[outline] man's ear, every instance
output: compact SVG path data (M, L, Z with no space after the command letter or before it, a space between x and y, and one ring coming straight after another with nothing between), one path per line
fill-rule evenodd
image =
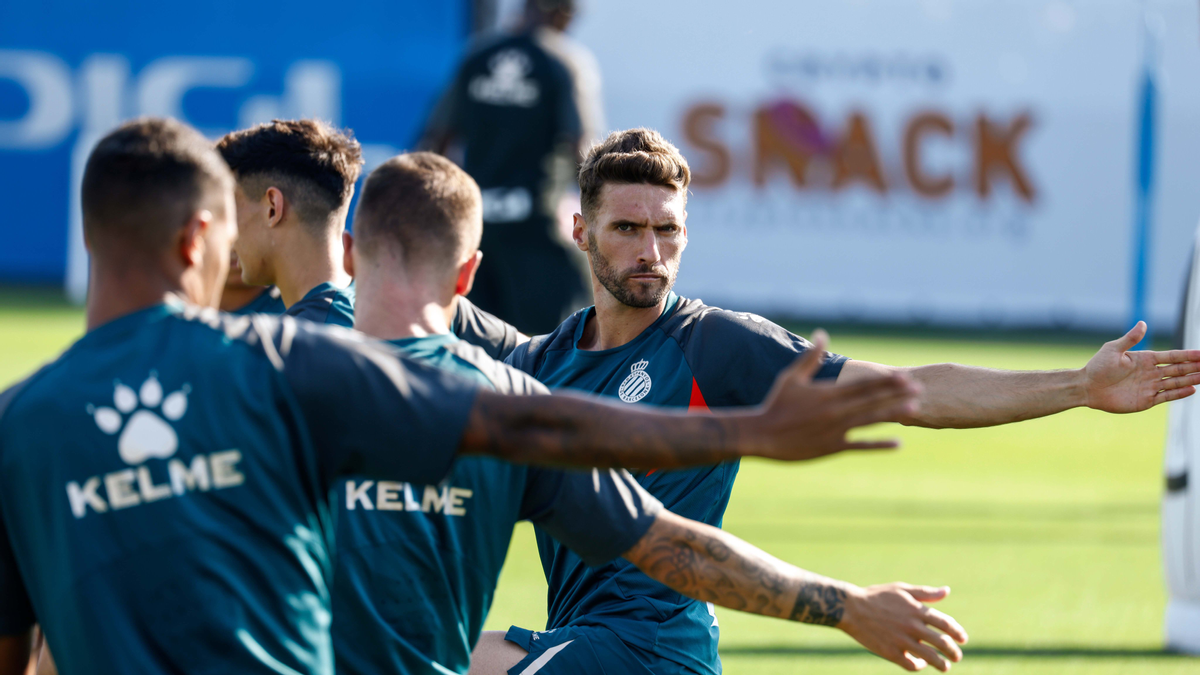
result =
M194 213L178 234L177 249L180 254L182 263L185 269L198 266L202 262L206 247L205 235L214 218L209 210L199 210Z
M355 275L354 261L352 253L353 247L353 235L347 231L343 231L342 236L342 241L344 250L343 259L343 264L344 270L349 276L354 277Z
M460 265L456 282L455 291L456 295L465 296L470 293L474 283L475 278L483 257L482 251L476 251L474 255Z
M572 239L579 250L586 252L588 251L588 240L586 234L587 224L582 214L576 213L573 217Z
M275 187L268 187L263 198L267 209L267 223L268 227L276 227L281 223L290 207L281 191Z

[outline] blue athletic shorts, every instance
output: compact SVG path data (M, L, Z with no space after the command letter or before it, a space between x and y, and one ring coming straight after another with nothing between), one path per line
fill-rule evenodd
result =
M530 653L508 672L509 675L654 675L638 655L612 632L604 628L588 626L563 628L537 632L513 626L506 633L505 639L516 644Z

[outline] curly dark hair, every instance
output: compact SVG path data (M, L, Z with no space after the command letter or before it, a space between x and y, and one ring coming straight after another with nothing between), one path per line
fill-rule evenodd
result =
M217 143L217 148L237 177L240 187L252 197L260 196L268 187L276 186L295 204L303 220L317 224L324 223L332 213L347 207L363 166L362 149L350 130L339 130L320 120L304 119L300 120L280 120L228 134Z

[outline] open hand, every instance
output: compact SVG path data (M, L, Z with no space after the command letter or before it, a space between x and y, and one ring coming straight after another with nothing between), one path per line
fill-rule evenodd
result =
M918 386L904 374L892 374L845 384L812 381L824 360L828 336L821 330L813 334L813 347L780 374L765 401L763 411L755 421L754 428L759 447L751 454L790 461L816 458L844 450L897 448L899 444L895 439L851 443L845 436L851 429L910 416L917 410Z
M966 644L968 637L964 629L951 617L924 604L943 600L951 592L948 587L935 588L894 583L860 589L847 595L845 614L837 626L873 653L910 671L917 671L930 664L942 672L950 671L951 663L961 661L962 652L958 645Z
M1139 322L1127 334L1118 339L1107 343L1093 356L1084 369L1087 407L1114 413L1126 413L1142 411L1160 403L1180 399L1194 394L1196 385L1200 385L1200 350L1177 350L1161 352L1145 351L1128 352L1145 336L1147 329L1145 322Z

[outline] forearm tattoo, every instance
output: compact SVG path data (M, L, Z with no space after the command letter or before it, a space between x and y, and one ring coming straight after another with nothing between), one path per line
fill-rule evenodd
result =
M645 536L625 556L648 575L686 596L733 609L820 625L836 626L844 614L846 594L838 582L809 573L782 562L718 529L669 515L659 517Z
M502 396L481 391L470 415L461 448L465 454L487 454L518 462L589 467L670 468L718 463L738 458L736 426L727 417L687 415L630 406L617 406L595 398L570 395L538 396Z
M846 594L843 589L833 584L814 582L806 582L800 587L790 619L798 622L835 627L842 620L845 609Z

